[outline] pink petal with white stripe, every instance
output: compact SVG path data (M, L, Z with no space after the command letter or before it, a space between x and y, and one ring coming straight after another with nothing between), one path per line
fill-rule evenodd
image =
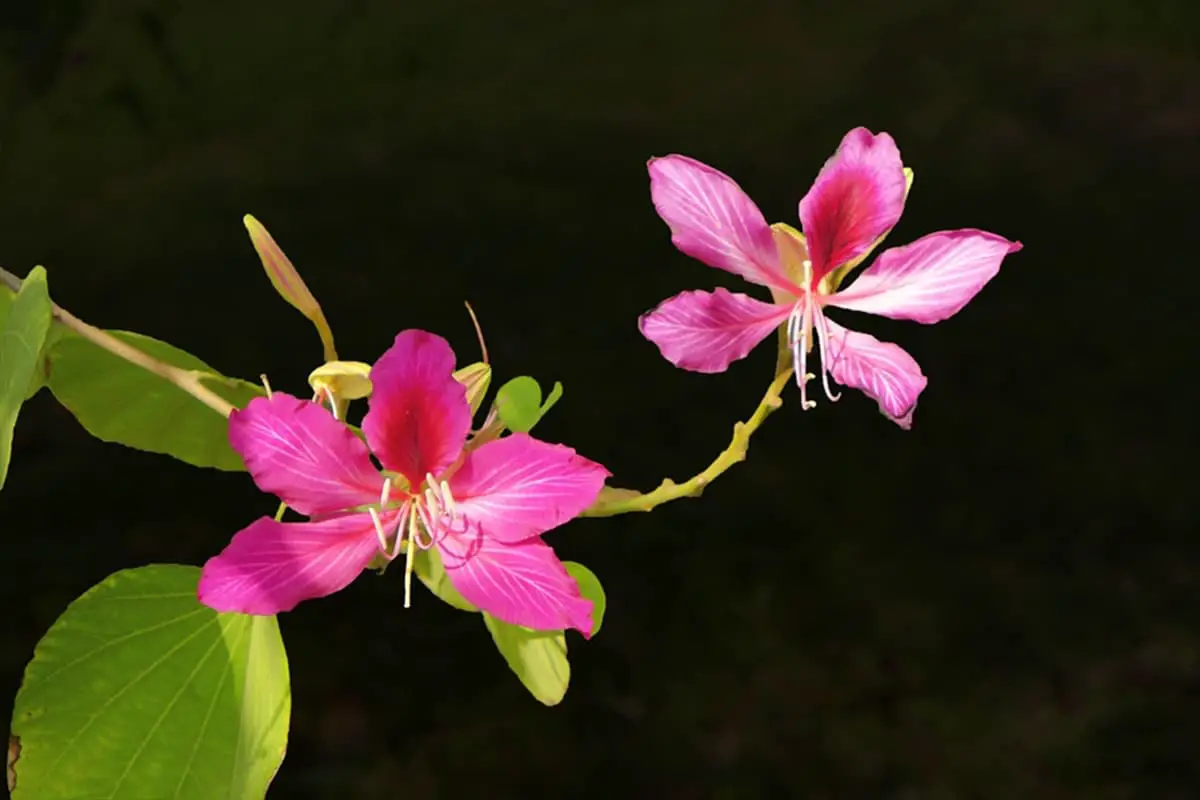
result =
M437 547L447 574L452 584L467 601L502 621L536 630L562 630L573 628L590 638L592 627L593 602L582 597L577 583L567 572L551 548L538 536L510 546L487 537L479 528L471 527L464 535L448 535L439 540Z
M373 387L362 428L372 451L386 468L402 474L414 486L420 485L428 472L436 475L456 460L462 451L471 423L471 413L464 385L454 378L455 355L447 341L439 336L422 330L406 330L397 335L393 345L371 366L370 377Z
M603 466L579 455L570 447L542 442L520 432L488 443L468 453L462 465L448 481L460 512L489 538L507 544L515 544L548 531L572 519L593 504L610 473Z
M781 271L771 229L757 206L729 176L696 160L680 155L670 155L648 161L652 200L660 216L671 229L673 243L684 253L710 266L732 272L755 284L774 287L796 293L795 288Z
M896 344L883 342L867 334L849 330L826 318L825 323L828 336L825 343L826 362L824 366L836 382L844 386L860 390L879 403L880 411L905 429L909 429L918 397L928 382L916 361L904 350Z
M345 425L338 422L323 406L278 391L269 398L255 398L243 409L232 412L229 424L230 444L243 458L254 481L262 491L275 495L299 513L312 516L330 513L379 500L384 480L372 463L366 445Z
M204 565L197 591L199 602L215 610L256 615L270 615L291 610L301 601L329 595L348 586L378 553L378 542L371 518L366 514L356 513L315 522L283 523L263 516L235 535L228 546ZM385 525L396 525L394 512L385 516Z
M827 299L826 304L893 318L934 324L959 312L997 273L1005 256L1021 249L1021 244L984 231L964 229L930 234L910 244L883 251L876 260L852 285Z
M713 292L695 290L683 292L665 301L639 319L639 328L645 337L657 345L664 357L677 367L703 373L723 372L732 362L742 358L786 320L790 312L790 306L763 302L745 295L719 288Z
M896 224L902 214L906 191L906 181L899 151L892 137L884 132L876 136L861 126L847 133L834 155L824 165L813 185L799 204L799 214L811 259L814 287L829 272L868 252L880 238Z

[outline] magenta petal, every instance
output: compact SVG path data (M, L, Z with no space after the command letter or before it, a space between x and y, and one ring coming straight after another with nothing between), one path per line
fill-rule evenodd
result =
M214 610L259 615L270 615L291 610L301 601L329 595L349 585L370 562L378 551L378 542L371 518L365 514L350 514L317 522L281 523L267 517L260 518L236 534L228 546L204 565L197 591L199 601ZM395 512L387 516L388 524L395 525Z
M753 283L796 293L795 288L781 270L772 232L760 210L735 182L725 174L696 160L679 155L651 159L648 163L652 200L660 216L670 228L673 242L682 252L710 266L734 273Z
M853 284L828 299L826 304L887 317L933 323L946 319L959 311L996 275L1005 256L1020 249L1022 245L994 234L971 229L932 233L910 244L883 251L871 266L861 274Z
M592 629L592 602L582 597L577 583L567 572L551 548L539 538L528 539L518 544L506 545L489 538L476 527L459 536L448 535L439 541L438 550L451 583L467 601L502 621L536 630L562 630L573 628L589 637Z
M789 306L763 302L745 295L719 288L713 292L695 290L683 292L666 300L639 319L639 328L645 337L657 345L664 357L677 367L703 373L723 372L732 362L742 358L786 320L790 312Z
M379 500L384 480L372 463L366 446L351 430L336 420L323 406L276 391L270 398L256 397L244 409L230 414L229 439L234 450L241 454L254 481L261 490L275 495L299 513L310 516L330 513Z
M860 390L879 403L880 411L906 430L911 427L912 415L919 395L928 383L916 361L897 344L882 342L867 334L846 329L826 318L825 324L828 335L825 345L826 368L837 383Z
M457 459L463 448L471 423L471 414L465 386L453 377L455 356L446 340L434 334L419 330L406 330L397 335L393 345L372 366L370 376L373 388L362 427L373 452L385 467L405 476L413 486L420 485L428 472L436 475Z
M900 154L892 137L884 132L876 136L865 128L856 128L845 136L835 154L826 162L813 185L799 204L799 215L812 262L813 286L832 270L864 254L899 220L904 206L906 183Z
M460 512L490 538L506 544L514 544L546 532L572 519L593 504L610 473L603 466L579 455L569 447L539 441L526 434L517 433L485 444L469 453L464 462L448 482Z

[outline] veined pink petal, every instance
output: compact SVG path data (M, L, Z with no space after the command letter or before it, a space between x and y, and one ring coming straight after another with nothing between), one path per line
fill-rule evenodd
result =
M603 466L579 455L569 447L543 442L521 432L487 443L469 453L461 466L450 478L449 485L459 511L489 538L507 544L515 544L548 531L572 519L593 504L610 473Z
M329 595L349 585L370 562L378 550L378 542L371 518L366 514L356 513L315 522L283 523L263 516L235 535L228 546L204 565L197 591L199 602L220 612L233 612L257 615L270 615L291 610L301 601ZM385 524L395 526L396 513L385 514Z
M725 174L696 160L680 155L670 155L648 161L652 200L660 216L670 228L673 242L682 252L710 266L731 272L759 285L775 287L796 294L796 289L781 271L771 230L760 210L735 182Z
M277 391L268 398L255 398L242 410L232 412L229 424L230 444L243 458L254 481L261 490L275 495L299 513L311 516L330 513L379 500L384 480L372 463L366 446L347 426L338 422L323 406Z
M719 288L713 292L695 290L683 292L665 301L639 319L639 328L645 337L657 345L664 357L677 367L703 373L723 372L732 362L743 358L785 320L790 312L790 306L764 302L745 295Z
M591 637L593 602L582 597L577 583L567 572L551 548L539 536L513 545L503 544L486 536L477 527L460 536L446 536L439 541L438 550L451 583L467 601L502 621L538 630L562 630L573 628Z
M887 317L933 323L946 319L959 311L996 275L1005 256L1022 248L1021 244L984 231L964 229L929 234L908 245L885 250L853 284L828 298L826 304Z
M910 428L917 399L928 382L916 361L897 344L882 342L867 334L849 330L826 318L825 323L828 336L825 345L826 368L837 383L860 390L878 402L881 412L906 430Z
M434 334L419 330L406 330L397 335L394 343L371 368L370 377L373 387L362 428L372 451L386 468L401 474L417 487L429 472L436 475L456 460L463 448L471 423L471 414L464 385L453 377L455 355L446 340Z
M799 204L799 214L812 261L813 287L830 271L862 255L899 220L904 206L906 183L900 154L892 137L884 132L876 136L861 126L847 133L834 155L826 162L813 185Z

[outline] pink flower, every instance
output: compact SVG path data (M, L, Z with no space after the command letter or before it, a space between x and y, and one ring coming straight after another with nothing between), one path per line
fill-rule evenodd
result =
M452 376L455 357L446 340L421 330L404 331L369 371L374 390L361 428L371 449L320 405L281 393L256 399L230 419L230 439L260 489L275 495L311 521L294 523L263 517L236 534L224 551L205 563L198 589L199 601L217 610L266 615L290 610L303 600L328 595L345 587L381 553L390 560L404 547L436 547L451 583L466 600L500 620L540 630L576 629L590 636L592 606L540 535L570 520L594 502L609 472L567 447L516 434L466 449L471 417L465 387ZM386 469L382 475L371 462L372 451Z
M724 290L684 292L665 301L638 321L640 329L676 367L707 373L722 372L784 323L805 409L816 404L807 398L808 355L816 340L821 360L821 381L828 399L836 400L828 379L860 390L877 401L882 412L907 430L918 398L927 381L914 359L898 346L846 328L827 318L824 309L830 306L927 323L942 321L961 310L998 271L1003 257L1020 249L1022 244L976 229L935 232L907 245L886 250L847 288L837 291L842 278L874 249L901 216L907 192L906 170L891 136L859 128L849 131L798 207L804 235L783 224L769 225L758 208L730 177L693 159L677 155L651 159L648 165L654 206L671 230L673 243L685 254L770 289L773 303Z

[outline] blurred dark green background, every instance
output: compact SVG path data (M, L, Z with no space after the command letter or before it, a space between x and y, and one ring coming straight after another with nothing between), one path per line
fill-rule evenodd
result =
M574 684L560 708L541 708L508 672L478 618L453 611L423 592L405 613L397 575L371 578L282 618L295 687L291 746L272 798L638 797L685 798L1188 798L1200 796L1200 544L1196 537L1194 412L1181 408L1179 387L1195 371L1193 229L1200 167L1200 14L1189 0L839 1L457 2L40 0L0 11L0 263L20 274L45 263L54 299L91 323L142 331L188 349L223 371L299 392L321 352L312 328L273 294L240 222L251 211L269 227L325 306L344 357L371 361L404 326L442 332L469 361L477 353L463 299L480 314L500 381L521 373L564 382L567 393L539 434L572 444L639 489L702 469L757 402L772 369L769 346L718 377L673 370L636 331L636 316L672 293L737 281L678 255L649 203L646 158L681 151L733 174L773 220L795 221L795 204L845 131L859 124L893 133L917 179L893 245L945 227L985 227L1026 244L961 316L932 327L855 318L854 324L910 348L931 378L910 433L898 430L859 394L803 414L793 393L755 439L749 457L704 494L645 515L575 522L550 538L563 556L584 561L605 580L611 602L604 630L590 645L572 638ZM9 703L37 640L73 597L115 570L151 562L201 563L251 518L275 508L243 475L205 472L91 440L45 392L23 410L9 483L0 499L1 693Z

